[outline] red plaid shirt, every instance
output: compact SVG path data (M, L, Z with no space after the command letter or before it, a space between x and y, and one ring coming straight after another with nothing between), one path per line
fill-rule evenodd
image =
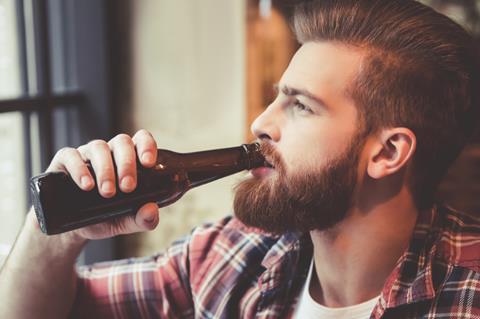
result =
M77 299L72 311L72 318L284 318L292 315L305 280L312 255L312 245L308 235L288 234L277 237L267 235L246 227L234 218L226 218L219 223L195 229L189 237L173 244L167 252L146 258L117 261L81 267L78 271L79 277ZM387 280L379 300L370 318L480 318L480 220L439 206L419 216L410 245Z

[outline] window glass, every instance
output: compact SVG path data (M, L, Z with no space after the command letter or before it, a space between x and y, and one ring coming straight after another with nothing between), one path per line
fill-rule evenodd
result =
M0 0L0 99L21 95L19 59L18 44L16 11L15 6L15 0Z
M26 170L24 154L24 136L23 117L20 112L12 112L8 113L0 113L0 188L2 192L0 198L0 265L13 242L25 216L26 208ZM16 97L21 96L20 71L15 0L0 0L0 99Z

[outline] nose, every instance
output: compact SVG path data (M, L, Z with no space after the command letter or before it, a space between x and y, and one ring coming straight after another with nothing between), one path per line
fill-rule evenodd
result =
M262 139L268 139L274 142L278 142L280 140L281 134L280 126L281 122L280 115L277 111L273 102L255 119L251 125L251 131L257 138Z

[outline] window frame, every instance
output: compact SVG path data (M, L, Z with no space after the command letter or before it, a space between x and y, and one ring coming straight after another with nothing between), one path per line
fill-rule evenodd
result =
M111 115L108 55L108 44L106 40L107 14L105 9L107 0L14 0L16 10L18 46L22 95L0 100L0 113L19 112L23 113L24 147L26 176L25 185L28 189L30 177L44 171L57 150L66 146L77 146L95 138L107 139L112 136L113 121ZM113 258L113 240L105 240L89 244L81 258L82 264ZM77 124L60 124L55 118L55 112L71 112L63 117ZM37 121L39 145L34 145L32 138L36 133L32 129L33 121ZM30 192L27 192L26 204L31 207Z

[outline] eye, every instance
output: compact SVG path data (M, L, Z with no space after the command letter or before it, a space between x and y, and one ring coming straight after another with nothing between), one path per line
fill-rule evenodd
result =
M297 110L301 112L303 112L312 113L312 109L299 101L300 100L295 100L293 103L293 107Z

